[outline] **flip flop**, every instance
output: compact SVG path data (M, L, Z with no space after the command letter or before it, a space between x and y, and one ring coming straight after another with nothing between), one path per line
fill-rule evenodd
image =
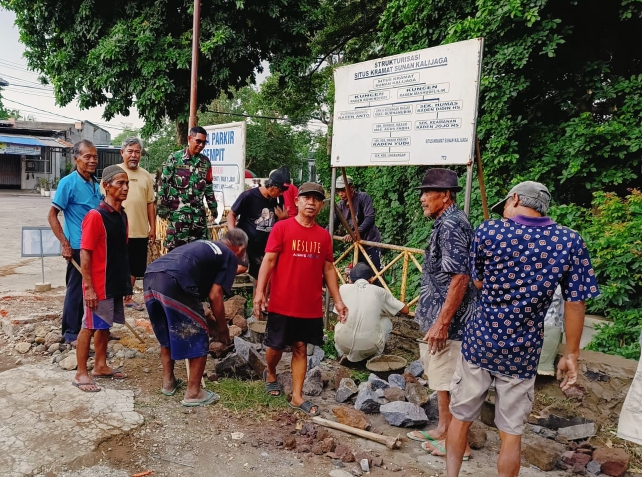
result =
M73 382L72 380L72 385L84 392L93 393L101 391L101 387L97 387L96 383L93 381L86 383L81 383L74 380ZM96 388L94 389L83 389L82 386L93 386Z
M144 311L146 310L145 306L139 303L135 302L131 302L124 305L126 306L124 307L133 309L137 311Z
M280 397L282 394L282 389L280 385L277 381L271 382L267 382L267 370L264 370L263 375L263 380L265 384L265 389L268 395L275 397ZM277 392L277 395L272 393Z
M435 441L433 438L432 442L426 441L421 444L422 449L428 452L433 456L446 457L445 441ZM470 455L464 455L461 461L467 461L470 459ZM441 454L434 454L435 451L439 452Z
M113 369L111 373L107 374L98 375L92 373L92 377L95 378L112 378L117 380L121 380L127 378L127 374L124 373L121 368L115 368L117 369Z
M182 405L186 407L190 407L205 406L217 402L221 399L219 395L209 390L205 390L206 394L205 398L201 400L193 399L185 400L184 398L181 402Z
M178 378L179 379L175 379L173 390L169 391L164 390L161 386L161 393L166 396L173 396L176 392L184 383L182 379Z
M288 402L289 406L297 410L301 410L302 411L308 415L313 417L321 415L320 411L319 406L311 402L306 400L298 406L294 405L291 401ZM310 412L313 407L317 408L316 412Z
M407 433L407 436L409 439L421 442L431 441L435 442L437 441L425 431L412 431ZM423 437L421 438L414 435L416 433L421 433Z

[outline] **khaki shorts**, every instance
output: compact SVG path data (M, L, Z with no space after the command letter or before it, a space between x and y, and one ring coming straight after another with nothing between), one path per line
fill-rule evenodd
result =
M524 425L533 407L535 377L525 380L490 372L466 361L462 355L459 360L452 381L450 409L453 416L461 421L470 422L476 420L479 416L489 388L494 379L495 382L495 423L498 429L512 435L523 435Z
M427 345L419 344L425 347L425 351L421 353L424 368L429 384L429 388L436 391L450 391L453 376L461 351L461 341L451 340L447 340L445 348L435 354L431 354L427 349Z

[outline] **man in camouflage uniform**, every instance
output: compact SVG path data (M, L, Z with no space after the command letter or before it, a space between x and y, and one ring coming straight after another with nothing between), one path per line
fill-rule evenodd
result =
M158 202L158 215L168 221L167 233L165 240L165 246L169 252L180 245L202 239L207 239L207 217L204 198L213 216L216 216L216 203L213 190L211 163L205 155L200 154L207 143L207 134L204 128L197 126L190 129L188 137L188 147L184 150L173 153L163 167Z

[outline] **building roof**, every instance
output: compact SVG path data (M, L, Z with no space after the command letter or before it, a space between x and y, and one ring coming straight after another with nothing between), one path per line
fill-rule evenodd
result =
M67 148L73 147L73 145L61 139L57 139L49 137L20 135L14 135L0 134L0 142L7 143L30 146L50 147Z

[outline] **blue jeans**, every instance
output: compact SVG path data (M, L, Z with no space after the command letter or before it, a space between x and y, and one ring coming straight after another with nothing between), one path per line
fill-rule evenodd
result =
M81 330L83 311L82 274L68 261L66 276L66 291L62 316L62 335L65 342L69 343L77 339L78 334ZM73 249L72 252L73 259L80 265L80 249Z

